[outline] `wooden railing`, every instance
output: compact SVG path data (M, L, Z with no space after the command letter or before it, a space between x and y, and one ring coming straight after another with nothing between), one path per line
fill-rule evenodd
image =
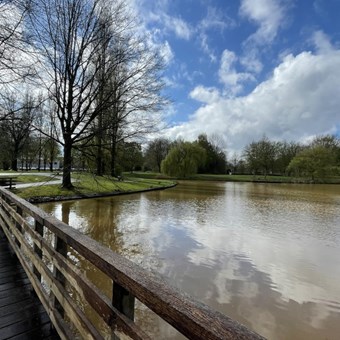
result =
M0 175L0 186L7 186L11 189L15 185L17 177L16 175Z
M75 333L87 339L100 339L105 336L91 322L85 310L79 304L79 296L92 308L111 330L112 334L123 333L134 339L147 339L151 338L134 322L135 299L137 299L188 338L193 339L263 339L242 325L196 301L187 295L172 287L161 278L145 270L64 223L44 212L37 207L18 197L6 189L0 188L0 224L10 243L26 272L37 295L48 313L55 328L62 339L73 339ZM105 294L78 269L70 255L73 251L79 255L108 276L112 281L112 297Z

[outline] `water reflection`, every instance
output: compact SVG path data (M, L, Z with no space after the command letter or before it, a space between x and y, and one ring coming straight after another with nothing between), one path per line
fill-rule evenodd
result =
M174 189L137 195L41 205L45 209L60 218L68 219L71 225L109 247L148 269L163 274L168 281L216 309L238 320L266 337L273 339L336 339L340 333L340 260L339 256L340 236L340 186L278 185L242 183L214 183L184 182ZM159 320L140 309L136 316L140 322L159 338L173 338L177 336L170 328L159 326Z

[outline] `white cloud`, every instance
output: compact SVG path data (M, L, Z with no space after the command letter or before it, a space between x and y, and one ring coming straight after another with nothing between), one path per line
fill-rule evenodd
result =
M285 57L280 65L276 67L269 79L257 86L253 92L246 96L233 98L222 97L209 88L198 87L191 92L191 97L196 99L201 98L206 104L198 109L187 122L171 128L167 132L168 136L174 138L180 137L193 140L200 133L205 132L209 134L217 133L224 136L229 151L240 151L248 143L261 137L265 133L270 139L302 140L316 134L329 133L334 133L340 120L340 98L339 94L340 82L340 50L334 50L326 54L313 54L309 52L303 52L297 56L289 55ZM224 63L226 68L232 64L235 58L232 53L226 53ZM213 100L207 100L209 93L214 93Z
M237 72L234 66L238 59L234 52L226 49L222 53L220 66L219 73L218 71L220 81L228 88L231 94L238 93L242 88L241 83L248 80L253 80L253 76L249 73L241 73Z
M170 64L172 61L174 57L174 54L168 41L165 41L163 45L161 46L160 53L163 58L163 59L166 64Z
M249 19L254 22L259 26L256 32L248 38L248 42L252 42L257 45L261 45L265 44L270 43L274 40L280 27L284 22L285 8L281 4L280 0L242 0L240 10L241 15Z
M286 24L287 0L284 6L282 0L241 0L240 15L245 18L256 24L257 28L255 32L248 37L243 43L244 50L244 54L241 58L240 62L245 68L249 72L256 74L260 73L263 69L263 65L261 61L261 52L260 47L270 45L276 39L279 29Z
M204 103L213 103L220 99L220 94L218 90L218 89L211 87L205 87L201 85L199 85L192 90L189 95L190 97L191 98Z
M156 23L162 26L161 32L166 34L173 33L180 39L189 40L193 33L193 29L186 21L179 17L172 16L167 14L168 9L169 5L169 1L167 0L150 1L144 0L129 0L128 4L136 17L140 18L141 23L145 26L144 29L147 30L146 28L150 23L152 24Z
M201 32L199 35L200 43L202 49L204 53L206 53L209 57L211 61L212 62L216 62L217 60L215 53L209 45L208 40L208 36L205 32Z
M214 7L209 6L208 8L206 17L203 18L198 25L196 31L198 32L199 42L201 46L202 51L209 56L211 62L216 62L217 60L216 53L213 49L209 44L209 36L208 31L213 30L219 30L221 34L225 29L236 26L233 19L229 18L226 14Z
M148 17L144 19L148 22L155 22L163 25L165 32L169 34L171 32L175 34L179 39L189 40L193 33L193 29L186 21L179 17L170 16L163 11L159 11L153 12L148 13Z
M169 16L164 16L165 22L165 24L168 30L173 31L176 35L178 37L187 40L189 40L192 34L192 31L188 23L186 23L183 19Z
M326 53L331 52L334 50L333 46L332 46L329 38L324 32L319 30L314 33L312 37L312 41L317 49L319 53Z
M240 58L240 62L242 66L243 65L247 71L257 74L261 72L263 68L263 65L259 58L257 51L253 49L254 50L248 50L246 54L245 54Z
M223 31L227 28L229 27L233 27L235 25L234 20L228 17L221 11L220 11L216 8L212 7L208 7L207 13L206 17L202 19L199 25L199 28L203 30L214 29L218 29L222 32Z

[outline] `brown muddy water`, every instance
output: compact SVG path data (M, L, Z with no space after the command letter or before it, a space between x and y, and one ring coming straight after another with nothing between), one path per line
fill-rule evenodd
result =
M124 196L43 204L39 206L77 229L147 269L161 274L167 281L217 310L235 319L269 339L340 339L340 185L305 185L201 182L182 182L174 189ZM156 339L181 339L176 331L138 303L136 321ZM76 259L79 265L95 283L109 295L111 290L111 282L80 259Z

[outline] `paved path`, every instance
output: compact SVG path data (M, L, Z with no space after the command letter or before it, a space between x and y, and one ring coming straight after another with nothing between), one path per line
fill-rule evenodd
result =
M40 172L28 173L30 172L16 173L11 172L7 173L1 173L0 175L6 176L7 175L12 175L22 176L29 175L50 177L49 181L47 179L41 182L21 183L16 183L15 188L21 189L19 188L37 187L45 185L49 185L60 184L62 183L62 177L59 173L45 172Z

